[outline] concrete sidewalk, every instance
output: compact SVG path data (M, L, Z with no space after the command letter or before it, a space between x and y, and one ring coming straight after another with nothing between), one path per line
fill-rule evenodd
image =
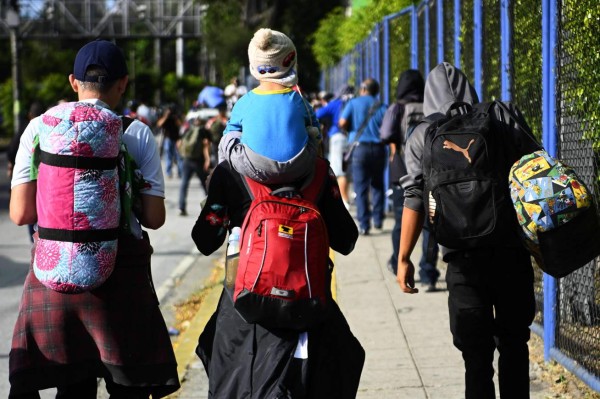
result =
M386 399L391 398L430 399L464 399L463 364L459 351L453 347L449 326L447 304L447 293L444 280L445 264L440 261L441 279L438 285L439 291L431 293L405 294L401 292L393 276L386 268L386 263L391 253L391 231L394 221L387 218L382 232L360 237L353 253L348 256L336 255L336 288L337 300L348 321L353 332L366 350L366 358L358 394L359 399ZM207 398L207 378L200 361L194 356L189 356L188 349L187 356L191 363L182 366L185 370L181 390L174 397L185 399ZM548 387L538 379L536 371L532 369L531 399L554 397ZM195 336L186 339L197 341L197 331L202 331L201 324L214 309L215 304L206 302L203 307L207 315L196 317ZM416 246L413 259L417 265L420 257L420 245Z

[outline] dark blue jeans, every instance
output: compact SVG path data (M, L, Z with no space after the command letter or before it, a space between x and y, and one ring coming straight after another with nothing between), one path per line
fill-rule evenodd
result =
M384 173L387 160L385 146L379 143L360 143L353 152L352 157L352 171L354 186L354 190L356 194L357 219L362 230L369 231L371 226L371 219L373 219L373 223L377 228L382 225L384 217L384 204L385 200L384 191Z
M422 255L419 264L419 274L421 283L428 285L437 283L440 273L437 267L438 253L439 249L432 232L431 232L429 223L426 217L421 235L422 247Z
M172 178L173 174L172 170L173 168L173 164L175 164L178 176L182 177L182 159L176 147L176 142L165 136L163 145L164 147L164 151L163 153L166 158L166 163L165 167L167 176Z
M182 164L182 172L179 196L179 211L186 211L187 201L187 195L190 181L195 173L200 180L201 185L206 194L207 191L206 186L207 172L203 170L204 159L194 160L184 158Z

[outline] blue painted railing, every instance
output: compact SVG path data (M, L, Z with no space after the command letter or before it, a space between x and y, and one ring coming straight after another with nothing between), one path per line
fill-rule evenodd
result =
M400 71L391 71L391 44L398 40L392 33L391 22L403 16L410 26L410 53L405 56L410 58L409 68L422 70L424 77L433 66L430 61L437 63L446 60L446 52L452 51L454 64L464 70L460 60L472 54L471 62L473 69L471 79L482 101L491 100L482 95L488 77L484 76L484 31L483 0L472 0L473 6L470 15L465 16L461 0L424 0L420 4L411 6L384 17L381 22L377 23L364 41L357 44L353 51L343 57L339 63L323 72L324 89L333 92L343 84L350 83L356 86L367 77L372 77L381 82L382 101L388 104L392 101L390 93L390 82ZM542 6L541 36L542 44L542 74L540 78L542 109L537 111L541 115L542 143L550 154L556 156L558 152L556 105L557 97L556 90L556 63L558 20L557 0L541 0ZM544 358L556 360L592 388L600 392L600 376L591 373L556 347L556 340L558 303L557 292L557 279L543 274L543 302L542 323L534 323L531 330L544 339ZM511 19L513 0L502 0L498 3L500 19L498 42L500 61L499 74L500 100L513 101L514 92L513 48L514 28ZM465 38L461 36L461 27L467 17L472 21L473 49L464 48ZM444 27L444 7L452 7L453 28ZM444 38L448 35L453 35L453 48L445 48ZM436 60L430 60L431 46L435 46ZM419 23L422 19L424 37L419 37ZM431 14L435 15L435 26L430 26Z

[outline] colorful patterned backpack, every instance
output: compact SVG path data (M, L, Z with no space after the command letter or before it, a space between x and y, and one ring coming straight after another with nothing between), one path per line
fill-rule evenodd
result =
M53 107L41 116L39 136L39 167L37 179L37 206L39 239L36 246L33 263L34 274L45 286L62 293L77 293L94 289L102 284L111 274L115 265L121 208L119 190L118 158L121 145L122 119L109 109L85 102L70 102Z
M596 208L589 190L571 167L552 157L545 151L541 150L524 156L512 166L509 176L509 186L513 203L525 240L525 244L535 258L539 266L547 273L555 277L562 277L587 264L600 254L600 225Z

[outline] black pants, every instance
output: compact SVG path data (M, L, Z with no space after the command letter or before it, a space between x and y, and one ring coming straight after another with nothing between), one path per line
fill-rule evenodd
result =
M495 399L494 373L493 362L495 348L499 351L498 376L501 399L529 399L529 353L527 343L530 337L530 327L535 314L535 302L533 286L533 271L528 253L524 249L504 248L460 252L448 255L448 266L446 278L449 294L449 308L450 324L454 345L461 351L465 366L465 387L466 399Z
M189 184L194 174L197 175L200 180L201 185L205 193L207 193L206 181L209 174L203 169L204 159L193 160L184 157L182 165L182 172L180 185L179 202L179 207L180 211L187 211L187 197Z
M97 399L97 380L94 376L88 379L71 385L59 387L57 389L56 399ZM111 381L105 379L107 391L110 395L110 399L147 399L151 396L148 388L128 387L115 384ZM39 399L41 395L36 391L23 394L9 394L9 399Z

